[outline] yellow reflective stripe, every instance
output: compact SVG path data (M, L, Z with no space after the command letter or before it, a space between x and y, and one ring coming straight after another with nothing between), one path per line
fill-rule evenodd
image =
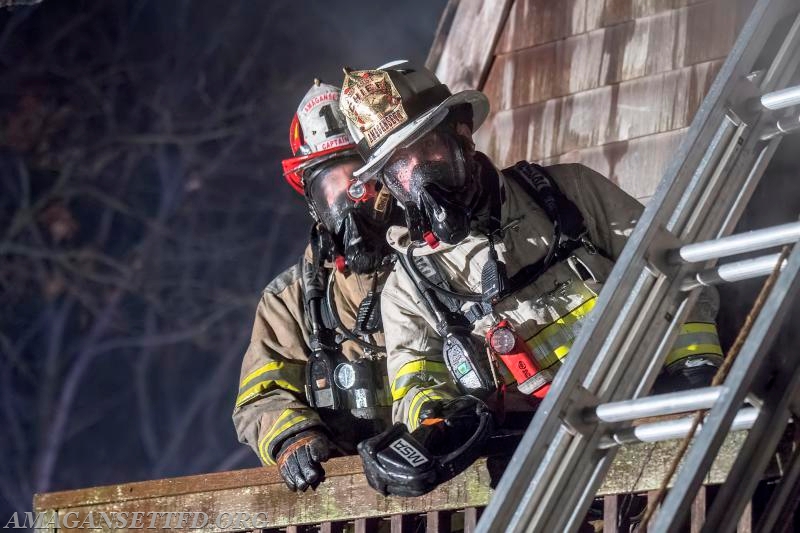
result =
M304 421L312 419L299 411L292 409L285 409L272 425L270 429L259 442L259 450L261 458L265 464L274 465L275 461L270 456L268 452L271 443L285 431L295 425Z
M716 324L712 323L698 322L687 322L681 326L680 335L687 333L712 333L716 335L718 334Z
M423 359L419 359L407 363L402 366L393 380L391 386L392 399L396 401L402 399L412 387L417 385L431 383L435 384L437 381L436 375L439 376L438 382L445 382L449 374L446 365L441 362Z
M280 369L283 365L283 363L279 361L272 361L258 368L250 373L241 381L239 386L240 390L244 388L248 383L257 377L267 372L274 370Z
M237 398L236 407L240 407L248 401L262 392L266 392L276 386L281 389L287 390L296 393L300 393L301 389L286 380L278 379L273 380L267 380L257 383L257 384L241 393Z
M294 393L300 393L302 390L302 384L296 384L284 378L291 377L287 374L301 373L303 369L304 364L300 363L292 364L292 366L281 361L272 361L260 367L246 376L241 382L238 396L236 402L236 407L239 407L261 393L266 392L276 387L287 390ZM256 383L248 387L255 379ZM296 378L300 379L299 374Z
M445 396L435 391L428 389L423 389L415 394L410 403L408 418L408 424L409 431L413 431L420 425L420 412L423 405L429 401L442 400L449 398L449 395Z
M692 355L715 355L721 357L723 356L721 348L718 344L697 344L695 345L691 345L685 348L674 350L669 354L665 363L667 365L671 364L679 360Z
M531 348L537 360L544 370L557 363L567 355L582 325L582 321L594 307L597 299L593 296L563 316L546 326L535 335L526 341Z
M712 323L691 322L682 325L679 334L671 351L665 360L665 365L669 365L681 359L694 355L714 355L722 357L723 353L719 341L716 325Z

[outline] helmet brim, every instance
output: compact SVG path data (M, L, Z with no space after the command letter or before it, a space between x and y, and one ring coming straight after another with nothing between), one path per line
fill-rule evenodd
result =
M347 144L318 152L289 158L282 161L282 165L284 177L294 190L301 194L304 194L304 182L302 178L303 172L318 165L336 158L340 158L358 154L354 144Z
M410 138L424 129L430 130L444 120L450 108L468 103L472 108L473 120L473 131L477 130L487 118L489 111L489 102L487 98L482 92L475 90L464 90L449 97L438 105L423 113L416 119L402 127L390 135L383 143L368 159L364 165L355 171L353 175L361 181L366 181L372 178L386 162L395 150Z

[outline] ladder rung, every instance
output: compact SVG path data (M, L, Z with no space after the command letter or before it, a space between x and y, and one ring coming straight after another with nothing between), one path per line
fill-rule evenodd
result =
M628 421L653 416L667 415L712 407L723 389L723 385L655 395L629 400L625 400L598 405L595 409L595 419L610 423Z
M774 269L780 257L780 254L771 254L765 256L730 263L696 273L685 280L681 286L681 291L688 291L701 286L707 286L719 284L725 282L734 282L766 275L770 274Z
M685 437L691 428L693 417L685 417L678 419L646 423L615 432L613 436L602 440L600 446L603 447L640 442L656 442ZM748 407L740 410L736 415L731 426L731 431L750 429L753 425L759 413L759 409L752 407ZM702 428L702 421L698 426L698 434Z
M800 85L778 90L762 95L760 100L763 107L770 110L777 110L800 104Z
M800 115L792 116L785 117L777 121L774 126L768 129L762 134L761 139L766 141L778 136L793 133L800 130Z
M676 251L673 259L691 263L700 262L763 249L795 242L800 239L800 221L785 224L721 238L687 245L683 246Z

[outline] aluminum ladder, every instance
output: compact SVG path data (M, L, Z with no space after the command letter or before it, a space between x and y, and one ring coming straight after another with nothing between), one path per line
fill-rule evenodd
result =
M768 361L782 369L764 397L753 398L754 377L763 365L783 317L800 285L800 245L794 247L722 386L647 397L681 325L695 302L700 285L730 282L769 274L777 264L777 253L716 266L718 259L800 241L800 223L792 220L781 226L730 236L784 134L800 129L800 86L791 86L800 58L800 0L759 0L695 117L683 143L639 221L556 379L521 441L477 527L478 532L523 531L550 532L575 531L579 527L620 445L639 440L672 438L688 432L687 420L662 422L626 429L620 426L638 417L709 409L669 493L650 525L650 531L679 531L695 494L730 429L751 428L726 482L708 512L703 532L731 531L753 493L786 426L800 385L800 349L786 355L785 361ZM779 518L782 506L792 498L800 471L800 460L793 459L765 517L764 532ZM749 396L756 407L741 408Z

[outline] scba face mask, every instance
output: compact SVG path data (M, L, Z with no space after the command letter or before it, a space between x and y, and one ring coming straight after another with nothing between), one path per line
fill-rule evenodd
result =
M368 273L378 269L387 251L384 234L389 224L391 204L389 194L380 190L380 185L375 182L361 183L353 179L352 174L363 163L357 156L329 162L311 170L305 179L307 196L313 215L334 238L334 243L339 252L344 256L350 269L357 273Z
M384 183L392 193L406 208L408 226L412 231L421 226L429 230L442 242L456 244L468 236L472 209L478 195L478 183L471 175L471 163L465 159L464 152L451 126L445 124L439 126L395 150L381 171ZM422 220L413 220L421 216Z

